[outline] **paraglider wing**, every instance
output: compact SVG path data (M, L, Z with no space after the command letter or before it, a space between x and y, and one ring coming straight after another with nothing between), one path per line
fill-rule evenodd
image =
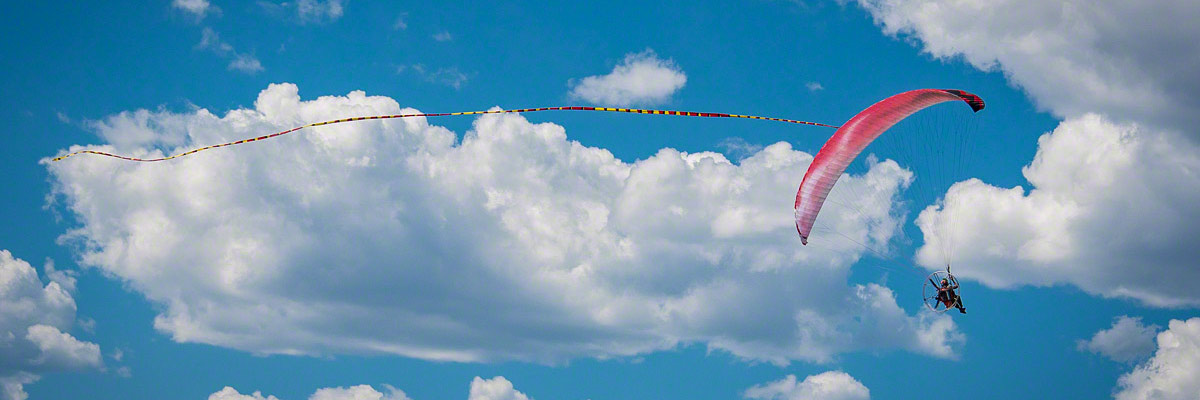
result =
M818 213L837 180L853 160L874 140L898 122L912 114L930 106L944 102L960 100L965 102L976 112L984 108L984 102L979 96L960 90L940 89L919 89L898 94L885 99L858 113L838 129L815 156L800 185L795 200L795 223L802 242L805 246Z

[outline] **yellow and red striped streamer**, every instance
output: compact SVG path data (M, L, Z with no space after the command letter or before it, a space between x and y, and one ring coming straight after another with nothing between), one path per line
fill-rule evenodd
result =
M574 106L565 107L550 107L504 110L478 111L461 112L385 115L356 117L312 123L287 130L257 137L202 147L162 158L145 159L125 156L91 150L82 150L53 158L52 161L60 161L79 154L90 154L111 157L129 161L148 162L164 161L190 155L206 150L236 145L263 140L291 133L306 128L357 121L419 117L431 117L532 112L545 111L598 111L697 117L755 119L825 127L838 128L837 126L805 121L746 115L717 113L640 109Z

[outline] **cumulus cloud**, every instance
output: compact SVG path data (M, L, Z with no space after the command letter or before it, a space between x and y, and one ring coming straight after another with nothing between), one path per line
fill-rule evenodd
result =
M869 349L901 349L948 358L963 339L950 318L905 314L890 290L876 284L847 286L848 268L866 251L856 243L831 241L802 248L797 244L788 200L812 158L781 141L734 164L718 153L684 153L669 148L631 164L615 158L609 151L569 141L562 126L530 123L518 114L482 116L462 138L423 119L379 120L332 126L157 164L133 164L95 157L47 164L56 195L80 224L63 237L82 248L81 263L113 274L163 308L154 325L177 341L205 343L268 354L384 353L436 360L523 360L554 363L574 357L626 356L696 342L746 358L785 364L793 360L828 361L838 353ZM295 85L279 83L262 91L253 109L233 110L221 118L202 109L183 114L131 112L107 118L98 135L118 144L87 147L139 156L159 155L351 115L416 113L392 99L357 92L302 102ZM900 219L890 201L913 176L892 161L872 163L863 175L844 176L822 221L860 243L887 243ZM878 203L852 205L848 193L866 193ZM131 115L148 121L120 122ZM158 132L147 138L141 127Z
M369 385L358 385L349 387L334 387L317 389L307 400L413 400L402 391L389 385L382 385L383 391L378 390ZM470 384L468 400L531 400L528 396L516 390L511 382L502 376L497 376L491 379L474 378ZM263 396L261 392L256 391L248 395L241 394L234 388L227 386L221 390L210 395L208 400L280 400L274 396Z
M102 363L100 353L99 346L93 343L80 341L69 334L62 332L56 327L38 324L29 327L25 338L37 347L40 355L31 362L41 365L56 365L68 368L89 367L100 367Z
M961 57L980 69L1000 69L1028 93L1043 107L1062 117L1075 117L1088 113L1101 113L1121 121L1133 120L1163 126L1181 127L1193 134L1200 117L1194 110L1200 106L1200 80L1194 79L1194 72L1200 69L1200 25L1193 23L1200 15L1200 2L1185 0L1142 2L1107 0L1082 3L1066 0L1029 2L1014 0L974 2L924 0L858 0L859 4L870 12L887 33L918 39L925 51L937 57Z
M1102 355L1115 361L1122 362L1132 362L1144 359L1150 355L1155 349L1154 339L1159 328L1157 325L1142 325L1141 318L1135 317L1121 316L1115 319L1112 327L1098 332L1089 340L1082 340L1078 342L1078 349Z
M345 387L325 388L317 390L314 394L309 397L309 400L411 400L403 391L387 385L383 385L384 392L379 391L369 385L355 385L357 386Z
M867 400L870 396L868 388L848 374L840 371L829 371L823 373L806 377L803 381L798 381L794 375L788 375L783 379L751 387L744 392L743 396L750 399L775 400Z
M271 395L265 397L258 391L253 392L252 394L246 395L240 393L232 387L226 386L221 390L210 395L209 394L208 400L280 400L276 397Z
M623 62L616 66L608 75L590 76L577 81L569 82L571 97L597 104L617 106L626 106L634 104L651 104L664 102L685 85L687 79L685 74L673 61L660 59L652 50L648 49L640 53L631 53L626 55Z
M1117 392L1114 397L1118 400L1140 400L1144 399L1169 400L1195 399L1200 390L1200 318L1192 318L1187 320L1173 320L1169 322L1168 329L1158 334L1157 339L1158 349L1152 358L1129 373L1120 377Z
M471 381L468 400L531 400L528 396L515 389L513 384L502 376L498 376L491 379L483 379L477 376Z
M93 343L81 341L67 333L75 320L76 306L71 294L56 281L43 285L35 269L26 262L13 256L6 250L0 250L0 395L5 399L25 399L23 385L35 382L42 374L62 371L103 368L99 346Z
M21 371L7 376L0 376L0 399L5 400L26 400L29 396L24 390L24 385L30 384L36 382L40 377L30 373Z
M994 288L1009 288L1019 285L1073 284L1092 294L1132 298L1156 307L1200 306L1200 271L1194 267L1200 256L1200 227L1193 222L1200 219L1200 157L1200 147L1169 134L1148 131L1134 124L1118 124L1096 114L1064 121L1053 132L1042 135L1036 157L1022 172L1033 188L1026 193L1021 187L1000 188L975 180L963 181L949 188L943 203L923 210L917 220L927 242L918 252L918 261L930 268L937 268L942 252L953 253L958 264L969 266L956 271L963 277L974 279Z

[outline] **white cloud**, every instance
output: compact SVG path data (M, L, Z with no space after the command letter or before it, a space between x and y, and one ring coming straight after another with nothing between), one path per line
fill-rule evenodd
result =
M442 31L431 36L435 41L442 42L447 42L453 40L453 35L446 31Z
M324 1L316 0L298 0L296 3L296 11L301 21L322 23L336 20L343 16L344 9L342 0L328 0Z
M96 344L81 341L64 332L70 328L75 318L76 306L71 294L57 282L52 281L43 286L35 269L26 262L13 256L6 250L0 250L0 361L0 394L6 399L25 399L23 386L39 379L39 374L89 368L103 368L99 348Z
M1158 349L1152 358L1129 373L1120 377L1117 392L1114 397L1119 400L1151 399L1162 400L1194 400L1200 391L1200 318L1192 318L1186 321L1178 320L1169 321L1168 329L1158 334L1157 339Z
M673 61L660 59L652 50L648 49L640 53L631 53L626 55L623 62L617 66L607 75L586 77L576 82L569 82L571 96L591 103L616 106L626 106L634 104L651 104L664 102L685 85L687 79L685 74Z
M411 400L403 391L387 385L383 385L386 393L378 391L369 385L356 385L358 386L346 387L325 388L317 390L314 394L309 397L309 400Z
M252 74L263 70L261 63L257 58L252 55L239 53L228 43L223 41L218 33L209 27L205 27L202 31L202 36L201 40L196 47L197 49L208 50L223 58L230 59L227 69Z
M821 83L817 82L813 81L815 82L809 82L805 84L805 86L810 92L814 92L819 91L824 89L823 85Z
M393 30L403 30L407 29L408 25L407 21L408 13L404 12L397 16L393 24Z
M76 321L81 329L85 332L90 333L94 333L95 329L95 325L96 323L94 319L82 317ZM72 291L69 288L68 291Z
M1193 134L1200 117L1194 110L1200 106L1200 80L1194 79L1194 72L1200 69L1200 25L1194 23L1200 12L1200 3L1192 0L1168 0L1148 2L1105 0L1082 3L1068 0L1038 1L1003 0L978 2L923 0L858 0L890 34L902 34L919 40L926 52L938 57L961 56L980 69L1000 68L1016 84L1023 88L1042 106L1063 117L1072 118L1088 113L1101 113L1120 121L1133 120L1163 126L1183 127Z
M389 385L382 385L384 390L380 391L369 385L358 385L347 387L334 387L317 389L307 400L412 400L403 391ZM468 400L531 400L528 396L516 390L511 382L501 376L497 376L491 379L482 379L476 376L470 384ZM248 396L240 393L232 387L226 386L221 390L210 395L207 400L280 400L274 396L269 395L265 397L257 390Z
M1095 114L1065 121L1053 132L1041 136L1035 160L1022 171L1034 188L1027 193L1021 188L998 188L973 179L951 186L942 208L929 207L916 219L927 241L917 254L920 263L935 269L943 251L953 255L959 276L974 279L994 288L1068 283L1100 296L1134 298L1149 305L1171 307L1200 305L1200 271L1194 267L1200 256L1200 227L1192 222L1200 220L1200 176L1200 147L1174 136L1145 130L1134 124L1117 124Z
M182 132L192 127L188 127L192 120L164 110L150 111L144 109L131 112L122 112L98 121L91 121L87 123L87 127L101 134L103 139L114 146L119 151L145 146L175 146L182 145L187 138ZM161 135L161 131L179 132L173 135Z
M752 387L746 390L743 394L745 398L767 400L865 400L870 398L869 389L848 374L840 371L829 371L823 373L806 377L803 381L798 381L794 375L788 375L783 379Z
M515 389L512 383L502 376L497 376L491 379L483 379L477 376L471 381L468 400L531 400L528 396Z
M227 69L252 74L263 70L261 63L257 58L251 55L239 54L228 64Z
M75 271L69 270L60 270L56 269L53 260L49 258L44 261L43 270L47 278L59 285L68 292L74 292L76 285Z
M1079 340L1077 349L1102 355L1118 362L1132 362L1144 359L1150 355L1155 349L1154 339L1159 328L1157 325L1143 325L1140 318L1136 317L1120 316L1114 320L1114 324L1111 328L1099 331L1089 340Z
M99 346L93 343L80 341L69 334L62 332L56 327L38 324L29 327L25 338L39 349L39 356L33 360L33 364L61 366L65 368L93 367L98 368L102 366Z
M0 375L0 400L27 400L28 394L23 390L25 385L36 382L40 377L31 373L23 372L17 372L10 375Z
M179 9L192 15L198 19L203 19L208 13L220 11L214 6L212 6L208 0L172 0L172 7Z
M279 400L278 398L272 395L266 396L267 397L262 396L261 392L256 391L248 395L244 395L240 393L232 387L226 386L221 390L211 394L208 398L208 400Z
M697 342L747 358L784 364L793 360L830 361L835 354L866 349L901 349L948 358L963 339L950 318L906 315L889 289L873 284L847 286L848 269L865 251L857 244L832 240L800 248L787 204L812 157L781 142L768 146L734 165L718 153L683 153L670 149L630 164L617 159L608 151L569 141L562 127L509 114L482 116L462 139L422 119L371 121L325 127L235 148L210 151L165 163L137 164L86 156L48 164L56 194L80 224L63 238L82 245L81 263L117 276L163 308L154 325L177 341L205 343L268 354L382 353L437 360L523 360L557 363L574 357L628 356ZM414 113L390 98L354 93L301 102L296 85L280 84L262 91L253 109L234 110L220 118L203 109L184 114L129 112L107 118L98 133L126 153L144 156L259 135L313 122L357 115ZM883 243L895 233L899 218L888 200L911 180L911 173L889 161L870 164L867 174L844 177L831 197L826 222L860 243ZM883 200L848 212L848 192ZM156 131L148 138L140 127Z
M195 46L199 49L208 49L220 55L224 55L233 52L233 47L229 44L222 41L218 33L210 28L206 27L202 29L202 36L201 41Z

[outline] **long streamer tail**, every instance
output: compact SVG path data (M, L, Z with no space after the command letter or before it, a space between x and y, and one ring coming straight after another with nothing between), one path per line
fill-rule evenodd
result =
M594 107L572 107L550 107L504 110L477 111L446 113L429 113L365 116L333 120L313 123L266 135L224 143L201 147L165 157L146 159L126 156L91 150L83 150L52 158L56 162L80 154L90 154L111 157L129 161L146 162L153 162L169 160L186 156L207 150L263 140L295 132L305 128L337 124L356 121L421 117L433 117L471 115L513 113L523 113L545 111L596 111L698 117L719 118L735 118L763 120L835 128L839 127L826 124L788 119L735 114L681 111L643 109Z

